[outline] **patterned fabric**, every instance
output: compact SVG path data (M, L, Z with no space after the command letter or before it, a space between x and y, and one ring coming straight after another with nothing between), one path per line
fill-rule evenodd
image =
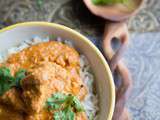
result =
M134 87L133 88L133 92L129 100L128 105L130 111L131 111L133 118L133 120L160 120L160 103L159 105L160 99L160 69L160 35L159 31L154 33L146 33L140 34L136 33L132 34L130 46L124 56L125 61L131 71L133 78Z
M129 26L130 30L138 32L156 31L160 31L160 6L159 8L160 4L160 0L145 0L144 4L141 10L138 15L132 17L129 22Z
M131 43L129 47L124 56L125 63L127 64L132 73L134 81L134 85L133 92L131 96L127 105L133 117L133 120L160 120L160 103L159 105L160 99L160 69L159 71L160 66L159 62L160 58L160 34L158 31L160 31L160 0L146 0L144 5L142 9L138 15L132 17L128 22L129 28L132 32ZM65 25L74 29L80 32L86 36L101 50L101 42L102 38L101 38L103 31L105 20L96 17L90 13L81 0L0 0L0 17L1 15L0 24L1 29L5 26L19 22L28 21L46 21L59 23ZM148 32L153 31L150 33L134 33L137 32ZM152 32L156 31L158 32Z
M35 20L54 22L66 25L72 28L74 28L78 30L84 30L82 31L90 34L95 32L95 27L97 31L97 28L102 27L102 19L99 19L93 16L85 7L82 1L83 0L0 0L0 13L1 19L0 21L1 27L18 22L27 21L37 21ZM146 0L142 8L142 9L138 15L133 17L129 20L129 28L131 31L135 31L144 32L149 31L160 30L160 0ZM93 19L93 22L88 22ZM37 1L42 1L42 4L41 2Z

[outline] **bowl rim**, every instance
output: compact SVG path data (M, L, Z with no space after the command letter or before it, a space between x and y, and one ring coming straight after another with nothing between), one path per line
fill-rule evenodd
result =
M54 28L64 30L62 31L68 32L72 34L73 34L78 37L91 47L98 56L105 68L105 72L108 72L108 78L110 89L111 93L110 91L110 96L109 96L111 100L110 99L109 108L109 112L107 117L106 115L107 119L107 120L111 120L113 115L115 104L115 87L111 71L108 64L105 59L104 57L97 47L87 38L78 32L70 28L63 25L58 24L54 23L46 22L36 21L32 21L34 22L26 22L18 23L8 26L4 28L0 29L0 34L7 31L11 30L17 27L28 26L35 26L33 25L45 26Z
M86 1L88 0L83 0L83 1L89 10L94 14L98 16L108 20L120 22L118 21L124 21L136 14L138 13L138 11L142 8L142 4L143 5L145 0L140 0L137 2L139 2L137 6L132 10L131 11L127 11L121 12L119 8L117 10L117 6L111 5L94 5L93 2L92 4L90 0ZM108 15L103 12L104 10L106 13L110 13Z

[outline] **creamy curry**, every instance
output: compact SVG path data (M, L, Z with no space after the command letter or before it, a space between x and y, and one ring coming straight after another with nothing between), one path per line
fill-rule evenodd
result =
M25 76L20 82L21 88L13 87L0 96L0 120L54 120L53 115L55 111L50 111L45 105L48 98L49 98L55 93L59 92L68 95L69 94L76 96L82 102L87 94L87 89L80 77L80 60L78 52L74 49L70 47L59 42L51 41L49 42L41 43L34 45L19 52L15 54L10 55L6 62L2 63L1 66L5 66L9 68L13 77L19 69L26 69ZM88 120L84 111L78 112L72 108L72 110L75 114L74 120Z

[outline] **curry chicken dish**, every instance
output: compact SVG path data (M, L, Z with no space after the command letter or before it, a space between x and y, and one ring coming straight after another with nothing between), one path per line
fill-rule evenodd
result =
M0 82L3 82L3 86L1 86L0 91L0 120L87 120L87 116L83 107L81 103L84 99L88 92L86 86L81 79L80 74L80 60L78 52L73 48L59 42L53 41L41 43L26 48L19 52L12 54L8 57L6 61L0 64L1 68L0 69Z

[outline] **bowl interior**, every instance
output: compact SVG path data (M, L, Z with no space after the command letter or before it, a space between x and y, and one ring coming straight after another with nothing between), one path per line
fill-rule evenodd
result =
M140 8L141 7L143 2L145 1L143 0L132 0L134 1L130 0L130 1L129 5L124 5L120 4L114 5L94 5L91 0L83 0L86 5L91 12L96 15L108 20L115 21L122 21L127 19L137 13Z
M21 42L25 40L33 38L35 36L46 37L52 35L58 36L72 41L76 49L87 57L90 63L96 78L95 84L96 82L96 89L98 93L99 97L99 104L100 108L98 116L98 120L111 120L111 117L113 113L114 105L114 101L115 97L114 92L114 86L110 70L109 69L108 65L105 61L103 57L96 47L88 40L84 37L78 33L68 28L56 24L37 22L34 22L30 23L24 23L16 25L10 27L0 31L0 51L6 51L7 49L17 45Z

